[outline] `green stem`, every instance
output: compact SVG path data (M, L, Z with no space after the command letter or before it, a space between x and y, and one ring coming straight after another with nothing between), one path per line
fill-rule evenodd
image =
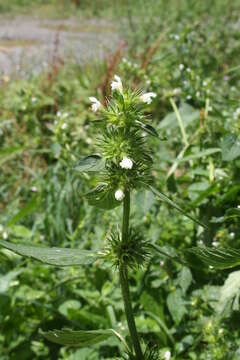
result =
M120 284L121 286L122 294L127 321L129 330L136 356L136 360L143 360L143 355L139 340L134 317L133 312L130 293L129 288L128 269L126 264L122 263L119 267ZM130 195L129 191L126 191L125 194L123 208L123 212L122 235L122 242L127 244L128 238L129 225L130 205Z

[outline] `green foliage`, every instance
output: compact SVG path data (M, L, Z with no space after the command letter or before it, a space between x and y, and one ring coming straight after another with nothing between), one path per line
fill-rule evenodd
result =
M164 359L166 351L171 351L171 360L223 360L237 360L239 356L239 273L230 269L239 265L239 208L240 201L239 158L239 50L238 1L153 1L131 1L121 7L112 5L112 20L120 25L128 40L128 48L116 71L130 89L141 88L158 95L143 115L153 114L153 120L134 119L136 109L132 109L131 121L137 120L136 129L139 136L148 130L154 135L156 130L160 137L148 136L147 141L151 149L147 154L154 159L149 172L153 188L167 196L159 200L149 190L134 191L132 198L132 224L148 237L155 248L146 267L135 268L130 278L134 311L146 356ZM90 154L99 154L92 140L98 139L102 121L94 122L96 116L89 112L88 96L95 94L103 103L99 86L105 79L105 66L92 64L84 68L65 66L51 81L46 75L10 82L1 86L0 137L0 238L13 246L33 246L39 248L59 247L75 251L91 251L95 253L107 246L107 239L119 222L121 212L118 206L110 213L89 206L83 194L98 185L88 170L96 165L92 158L80 161ZM89 331L97 329L117 329L128 342L126 323L117 276L103 259L104 253L99 254L102 261L80 267L53 267L17 256L2 246L0 252L0 353L3 360L53 359L88 360L127 358L117 340L113 337L84 349L77 349L52 343L39 337L39 330L72 328L76 331ZM186 136L185 138L169 99L174 99ZM113 124L118 110L123 106L119 97L119 109L113 108L109 122ZM184 215L190 215L208 226L207 230ZM118 184L119 173L115 170L112 184ZM183 214L169 204L173 198ZM102 10L94 9L94 2L87 2L97 15ZM105 207L113 206L117 202L112 197ZM5 2L0 8L9 8L14 2ZM108 183L108 177L103 173L102 184ZM117 148L116 156L120 157L124 154ZM108 154L112 160L116 153ZM120 13L124 16L122 25ZM112 187L109 193L115 195Z
M86 331L74 331L67 329L63 330L56 330L42 333L46 339L47 339L58 344L71 346L84 347L98 343L106 340L110 337L114 335L114 331L110 330Z
M2 246L9 250L11 250L20 255L33 258L50 265L61 266L85 265L94 262L97 258L97 254L93 252L85 250L74 249L58 248L46 248L27 245L13 244L6 241L0 240L0 246Z

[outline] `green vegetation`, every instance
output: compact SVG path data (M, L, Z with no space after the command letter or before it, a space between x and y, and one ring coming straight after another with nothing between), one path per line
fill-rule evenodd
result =
M43 74L22 80L3 77L0 92L0 250L0 360L57 359L78 360L123 359L123 348L132 348L120 288L117 268L111 266L111 261L118 261L119 244L113 236L122 220L122 205L110 210L93 207L99 201L87 192L98 185L99 178L86 171L93 164L80 162L85 156L102 152L97 146L100 132L96 122L97 116L91 111L89 97L94 96L105 105L107 97L111 97L111 84L114 74L120 75L125 88L158 94L144 110L149 127L142 126L153 161L150 172L151 184L149 188L132 190L130 223L137 231L135 237L141 245L143 236L151 245L150 257L144 266L129 268L129 282L136 325L142 349L146 349L145 359L170 359L183 360L240 360L239 296L240 292L240 233L239 229L240 203L240 110L239 97L240 75L240 42L239 0L197 1L123 1L117 6L108 1L80 1L79 9L90 15L109 16L129 45L123 56L119 48L107 63L94 63L84 66L55 63ZM0 11L33 11L30 2L17 0L10 3L0 1ZM108 247L110 239L115 250L104 260L98 253ZM102 145L105 158L112 159L118 151ZM54 249L50 254L41 248L66 248L59 257ZM48 6L50 2L36 1L34 6ZM81 342L83 347L61 346L62 342L72 346ZM73 264L82 266L68 266L69 254ZM41 247L37 252L28 246ZM191 219L204 224L206 229ZM76 331L73 338L69 329Z

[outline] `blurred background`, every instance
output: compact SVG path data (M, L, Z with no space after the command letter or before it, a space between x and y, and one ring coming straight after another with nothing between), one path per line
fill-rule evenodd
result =
M209 225L209 230L204 230L171 208L155 199L148 190L132 194L131 222L154 244L167 254L182 256L183 251L191 246L240 247L239 215L240 193L240 102L239 96L240 74L240 0L131 0L114 1L106 0L0 0L0 238L15 243L88 249L102 249L106 244L107 235L121 220L121 208L109 212L90 207L83 195L96 185L96 179L72 170L79 159L96 151L96 139L98 131L92 121L96 119L90 108L89 96L96 96L103 104L110 93L110 84L115 73L121 76L124 86L158 94L149 108L149 118L159 134L159 139L148 137L154 160L152 175L157 188L179 203L183 209ZM18 256L0 248L0 360L56 359L79 360L121 359L118 342L113 340L82 349L61 347L42 338L38 331L67 327L84 330L114 328L126 337L127 331L117 273L106 263L98 263L80 268L56 268ZM240 269L217 271L192 258L191 266L177 263L157 252L147 267L131 273L134 309L138 328L145 346L160 348L159 358L164 360L166 351L171 351L171 359L184 360L240 360L239 302L240 288ZM235 209L234 217L228 212Z

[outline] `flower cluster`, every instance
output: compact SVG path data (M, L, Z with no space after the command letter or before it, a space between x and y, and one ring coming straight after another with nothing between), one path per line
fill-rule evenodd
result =
M144 93L124 89L121 78L116 74L111 84L112 96L105 108L99 100L94 97L89 98L91 103L92 111L101 115L101 120L97 121L101 129L97 144L103 156L104 166L100 174L100 178L101 182L94 191L91 192L88 198L93 205L105 208L112 208L118 205L123 199L126 192L143 184L149 182L152 162L150 151L146 143L146 133L154 136L158 136L156 131L147 121L145 114L145 108L156 96L154 92Z

